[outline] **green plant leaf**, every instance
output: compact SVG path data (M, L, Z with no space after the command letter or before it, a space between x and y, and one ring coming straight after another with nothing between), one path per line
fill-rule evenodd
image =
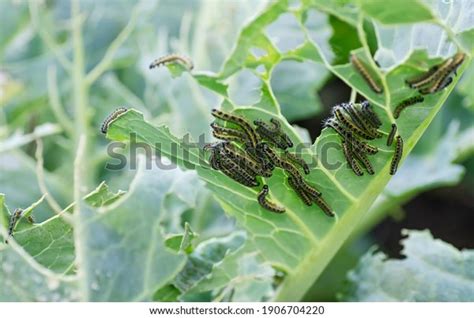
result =
M138 301L151 300L155 292L172 280L184 265L186 260L184 255L178 254L165 246L161 223L165 218L167 211L163 206L170 180L180 172L176 170L167 171L156 169L146 170L145 158L140 157L138 171L126 194L112 204L101 208L94 208L83 203L74 213L76 223L75 232L75 241L81 245L77 251L78 263L78 274L81 278L81 285L82 297L87 300L107 300L111 301L130 300Z
M126 192L121 190L116 193L111 192L107 184L103 180L96 189L84 197L84 201L88 204L94 207L101 207L109 205L113 203L122 197Z
M77 300L78 296L75 289L76 283L76 278L72 276L67 277L54 273L54 271L61 271L62 268L66 268L68 253L61 254L57 248L59 245L57 241L50 240L51 246L47 246L47 241L49 237L53 238L59 231L44 231L40 234L49 236L44 241L38 231L32 230L32 232L24 236L30 239L37 239L38 241L30 245L20 246L16 243L22 241L15 236L15 240L10 240L9 244L4 244L3 239L0 243L0 282L0 299L3 301L72 301ZM7 226L8 218L10 214L5 204L5 198L4 194L0 194L0 214L1 220L0 233L3 238L7 238ZM27 212L33 209L38 202L24 210ZM23 233L32 229L35 226L25 229ZM42 263L49 265L47 269ZM53 255L50 250L55 250Z
M453 120L448 127L444 135L437 136L435 131L431 130L422 137L426 139L425 143L434 139L433 143L423 151L419 153L411 153L404 164L376 200L354 234L356 235L364 232L380 222L389 212L398 210L402 205L421 193L433 189L445 186L451 186L459 183L462 179L465 173L465 168L458 163L465 152L472 152L474 148L474 142L472 138L474 131L472 127L461 132L459 122Z
M445 302L474 301L474 250L466 250L460 251L451 245L433 237L428 230L423 231L405 230L401 233L409 236L402 241L403 248L402 253L406 259L387 259L387 256L380 252L375 253L374 249L368 252L360 261L358 265L348 276L350 288L342 297L346 301L434 301Z
M270 179L265 180L270 189L271 199L286 208L286 214L276 215L263 209L256 200L258 189L247 188L212 170L199 157L199 151L187 148L188 143L171 135L165 126L155 127L143 120L143 116L134 110L129 110L111 123L106 137L113 140L127 141L134 132L138 139L156 148L155 144L161 144L160 153L185 166L196 169L228 214L236 218L237 222L249 232L248 239L268 263L286 275L274 299L279 300L299 300L363 217L390 179L389 168L394 149L386 146L384 138L371 143L380 149L372 161L376 174L371 176L356 177L344 164L335 169L330 169L323 163L323 159L341 163L345 162L341 151L326 153L324 149L329 145L339 145L339 137L333 132L325 128L312 146L301 150L302 157L311 164L312 171L307 180L316 185L338 216L333 219L328 218L316 207L307 208L286 183L284 173L277 168ZM395 120L392 113L395 106L401 101L416 94L404 84L405 79L420 73L439 62L440 58L429 58L426 51L410 51L406 60L395 61L391 67L378 68L371 56L364 29L363 15L359 16L355 25L362 48L352 51L371 68L384 90L383 94L375 94L356 70L349 64L331 65L328 38L313 36L309 29L308 10L313 10L311 6L306 4L291 10L304 33L303 43L285 52L281 52L264 31L282 14L290 11L286 1L279 1L272 4L260 15L244 27L234 50L218 74L199 74L199 83L208 75L208 82L223 82L231 76L236 76L250 68L259 79L260 99L251 106L240 107L221 90L215 92L224 98L221 108L246 117L250 122L258 118L265 119L276 118L281 121L286 132L298 145L302 141L283 116L269 81L270 75L277 64L286 59L320 63L370 101L383 123L381 130L387 134ZM452 85L438 94L425 96L425 103L407 109L397 121L398 131L405 141L404 158L409 154L438 111L470 61L469 56L458 71ZM178 152L172 151L171 142L177 146ZM182 156L186 153L190 153L186 159ZM218 85L205 86L212 89Z
M203 242L197 246L195 250L189 256L185 266L173 281L173 285L180 290L182 298L191 297L194 292L195 287L210 274L216 264L219 264L230 252L234 251L243 245L245 241L245 235L241 232L235 232L226 237L218 238L213 238ZM201 290L196 291L201 292Z
M0 153L0 184L2 185L0 191L5 194L6 204L13 210L20 208L24 209L30 205L33 200L40 198L43 194L39 188L35 168L35 163L26 155L16 150ZM66 203L65 187L62 187L61 182L57 175L45 171L44 176L45 182L49 192L60 204L65 205ZM36 222L41 222L47 219L53 215L48 205L42 202L35 210L34 218Z
M47 270L33 260L24 252L10 246L0 245L0 281L0 299L3 301L21 301L30 302L47 301L51 302L60 301L77 301L78 297L75 279L66 279Z
M230 250L223 260L215 264L210 273L189 290L189 294L208 292L212 292L211 296L213 301L221 300L232 301L265 301L270 299L274 296L276 271L262 257L251 244L247 243L234 251Z
M426 5L420 1L404 0L397 1L393 1L389 3L381 1L358 1L361 9L368 15L376 19L385 24L393 24L410 23L424 21L428 21L434 19L432 13Z
M14 230L14 239L23 249L27 253L39 264L45 268L54 272L65 274L72 270L74 263L74 244L71 226L64 221L60 216L54 216L43 222L38 224L31 224L25 220L43 200L44 196L41 199L34 203L23 211L22 216ZM2 209L3 226L5 230L9 227L7 222L11 214L5 204L5 196L0 193L0 206ZM5 237L5 240L12 241L11 237Z
M165 240L165 245L170 248L177 252L183 251L188 254L192 252L193 247L192 246L192 241L197 235L192 230L189 224L186 221L183 234L178 234L172 235Z

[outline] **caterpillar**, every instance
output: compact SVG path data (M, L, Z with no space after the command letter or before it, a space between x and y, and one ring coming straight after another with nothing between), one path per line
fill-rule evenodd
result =
M258 151L262 154L264 154L265 158L269 160L270 161L272 165L276 166L281 167L281 161L273 150L265 143L260 143L258 146Z
M441 90L446 87L452 82L452 78L449 77L452 72L456 72L457 69L462 63L464 61L465 55L464 53L457 53L451 58L446 61L452 61L444 67L440 68L439 73L439 77L436 78L431 86L427 88L420 90L420 93L424 94L435 93Z
M226 141L234 141L239 142L243 141L241 137L239 136L229 134L220 132L218 131L213 131L212 134L216 139L218 139Z
M397 105L393 113L395 119L398 119L402 111L407 107L413 105L417 103L420 103L424 101L424 97L420 95L417 95L404 100Z
M267 130L264 127L260 126L256 127L256 131L261 138L264 139L274 145L281 149L284 149L288 148L288 144L277 135Z
M374 138L379 138L383 135L376 129L381 126L375 121L378 119L375 114L370 108L367 102L365 109L361 104L359 109L356 108L356 105L352 104L346 104L345 110L353 120L356 118L355 122L358 123L359 127L367 133L368 133Z
M465 58L465 54L463 53L456 53L453 58L453 62L452 63L450 66L451 70L450 72L454 72L456 76L457 75L456 70L457 72L457 69L463 62Z
M396 147L393 158L392 159L390 169L390 175L394 175L396 172L398 168L399 163L402 157L403 151L403 141L400 135L397 135L396 140Z
M209 163L212 169L216 170L220 170L219 159L218 161L217 155L213 152L212 152L209 158Z
M317 190L304 181L302 178L298 180L293 178L294 182L296 182L303 191L311 198L322 196L322 193Z
M20 208L17 208L11 215L10 217L8 229L8 235L6 241L5 239L5 244L8 244L8 239L13 236L13 232L16 225L20 219L24 210Z
M289 151L285 151L285 156L292 162L299 165L303 168L303 170L306 175L310 174L310 170L308 164L303 160L305 159L300 158L293 154L288 152Z
M319 196L314 198L314 202L321 208L326 215L330 217L334 217L335 215L335 214L330 207L324 200L322 197Z
M428 84L434 79L440 67L440 65L436 65L432 67L426 72L427 73L421 75L414 78L405 80L405 83L411 88L418 88Z
M270 161L274 165L281 168L290 174L295 180L299 180L303 178L302 177L298 170L297 170L295 166L289 162L281 159L267 144L263 143L259 146L263 149L262 150Z
M374 138L372 135L365 131L360 128L350 120L346 117L344 115L341 110L341 108L334 108L334 114L339 122L343 124L349 130L353 133L365 139L373 140Z
M219 146L220 148L220 143L216 143L212 144L206 144L203 148L204 152L205 151L211 150L211 153L209 157L209 164L213 170L220 170L220 159L221 155Z
M272 202L267 200L266 197L268 195L269 191L268 185L264 185L261 191L258 195L258 201L261 206L266 209L272 212L277 213L283 213L285 212L285 208L279 206Z
M307 206L311 206L312 204L312 200L305 191L301 188L299 184L296 183L292 177L288 177L287 179L288 183L290 186L297 194L301 199Z
M240 168L238 164L234 162L231 159L223 157L225 158L220 158L218 163L220 170L226 175L236 181L246 186L253 187L258 186L259 184L255 177L251 175L246 171Z
M355 159L352 155L352 151L350 147L350 145L347 141L343 141L342 143L343 153L346 160L350 167L357 176L361 176L364 174L363 173L360 167Z
M303 177L302 176L295 166L291 163L282 159L278 158L278 162L277 166L278 166L284 170L292 176L295 180L295 181L302 180L303 180Z
M104 134L106 134L108 129L109 124L119 116L127 111L127 108L121 107L119 108L118 108L109 115L106 118L103 122L101 126L101 132Z
M277 120L275 118L271 118L270 121L274 126L274 128L276 131L280 131L281 127L281 123Z
M392 123L390 132L387 138L387 146L391 146L393 142L395 135L397 131L397 125Z
M376 138L381 137L381 133L376 129L380 127L381 123L377 116L373 111L368 103L369 102L364 102L360 105L360 109L357 109L355 105L351 103L342 105L347 114L348 113L352 120L365 130L370 133Z
M159 58L155 60L149 65L149 69L155 68L165 64L177 62L184 66L190 71L194 68L193 62L187 57L177 54L170 54Z
M354 151L356 152L352 152L353 156L362 164L368 173L369 175L373 175L375 173L373 167L368 159L365 154L361 153L362 152Z
M358 166L357 161L361 163L367 172L371 175L375 173L373 168L370 162L366 156L364 152L358 151L353 151L354 149L352 141L353 141L353 137L352 134L349 134L346 140L348 144L346 145L347 149L347 154L350 156L348 157L352 156L351 162L350 164L352 169L355 171L356 175L363 174L363 173L360 169L359 164ZM345 145L343 143L343 152L345 151L344 149ZM348 155L347 157L345 153L345 156L347 159Z
M419 90L423 94L435 93L450 84L449 83L444 85L446 79L453 71L456 72L457 68L462 64L465 58L465 53L457 53L452 57L447 59L441 63L430 68L428 72L416 78L407 80L407 84L412 88L421 88L430 84L433 83L430 87Z
M348 131L332 118L328 118L324 123L324 127L328 127L332 128L345 140L351 132ZM351 143L354 148L359 151L365 152L371 154L375 154L379 151L378 150L377 148L369 145L354 138L352 138Z
M276 121L278 124L273 123L273 121L272 120L273 128L262 120L258 119L256 120L254 120L254 124L258 127L261 127L268 132L272 134L278 134L280 130L280 123ZM270 119L273 120L273 119L274 118Z
M364 131L369 134L374 138L379 138L380 134L364 115L361 111L358 111L352 103L348 104L344 103L340 106L335 106L338 107L342 107L346 114L347 113L354 123L357 126Z
M440 86L438 91L443 89L450 85L452 83L453 79L452 77L447 77Z
M256 147L258 141L256 133L252 126L245 120L242 117L227 113L216 109L212 109L211 113L214 117L222 120L231 122L239 126L246 134L252 147Z
M246 170L253 175L261 175L265 177L269 177L272 175L271 171L265 170L259 163L248 157L238 152L236 148L229 143L223 143L223 151L228 157L233 159L240 167Z
M255 148L247 145L245 148L245 152L249 155L250 158L262 166L262 169L267 170L268 170L270 174L273 169L274 169L274 165L269 161L265 153L261 148L261 143Z
M274 125L275 129L278 129L281 138L282 138L289 148L293 147L294 144L293 143L289 136L281 130L281 123L276 119L271 117L270 122Z
M266 139L270 141L281 149L285 149L289 147L293 147L293 143L289 136L281 130L281 123L277 120L275 118L271 118L270 121L273 127L259 119L254 121L254 123L257 127L257 132L261 137Z
M363 63L353 54L352 54L350 59L352 64L360 74L366 81L373 91L378 94L383 92L382 88L380 87L379 86L371 76Z
M210 125L213 130L212 134L215 138L227 141L234 141L238 142L249 143L247 136L244 132L237 129L230 128L218 126L217 124L213 123Z
M214 131L220 134L224 134L231 135L241 138L244 142L246 139L246 135L243 131L236 129L225 127L220 126L215 123L211 123L210 126L213 130Z
M382 124L382 123L375 112L373 110L371 106L368 101L364 101L361 103L361 107L362 111L366 118L367 118L374 128L379 128Z

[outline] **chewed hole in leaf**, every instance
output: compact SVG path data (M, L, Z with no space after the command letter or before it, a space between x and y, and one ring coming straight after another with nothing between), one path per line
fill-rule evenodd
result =
M271 86L280 104L281 109L283 113L288 120L296 120L302 118L306 118L314 115L321 111L322 106L317 93L318 88L322 87L328 73L326 69L322 64L310 62L299 62L288 60L280 62L275 68L271 80Z
M236 104L241 105L250 105L254 104L259 101L261 93L262 81L259 77L249 70L245 69L229 77L229 86L228 90L229 96Z
M262 57L267 55L267 51L259 47L251 47L249 51L256 59L260 59Z
M278 19L267 27L266 32L269 37L274 44L280 52L286 52L294 49L304 43L305 39L304 34L299 25L299 24L293 13L286 13L281 15Z

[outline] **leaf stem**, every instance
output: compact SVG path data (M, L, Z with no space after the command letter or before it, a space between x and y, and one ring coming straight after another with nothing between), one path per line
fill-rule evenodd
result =
M46 45L53 53L56 57L63 68L69 71L72 67L71 61L67 59L65 55L59 48L57 44L53 38L44 27L43 23L39 21L38 5L39 1L30 0L28 4L29 4L29 10L31 18L31 21L34 27L37 31L40 37Z
M56 67L52 65L48 67L47 73L48 91L48 95L50 103L51 108L58 122L64 130L70 137L74 136L73 124L71 120L67 115L64 110L63 106L61 102L60 97L58 90L57 78L56 73Z
M138 5L133 9L131 17L128 23L111 43L108 48L101 61L88 73L86 77L86 81L87 85L91 85L112 65L113 59L121 45L126 41L135 27L139 10L138 11Z

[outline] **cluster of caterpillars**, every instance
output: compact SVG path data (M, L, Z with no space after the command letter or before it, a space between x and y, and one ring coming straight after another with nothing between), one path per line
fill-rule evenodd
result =
M395 118L398 119L402 111L409 106L423 102L424 98L422 95L437 93L451 84L453 80L452 74L456 75L456 71L463 62L465 58L465 53L456 53L455 55L432 67L426 72L417 76L406 80L405 82L411 89L417 89L420 94L404 100L397 105L393 113Z
M275 168L280 168L285 172L288 184L298 195L305 204L311 206L313 202L320 207L325 214L332 217L334 213L327 203L322 199L322 194L304 179L303 174L310 174L309 165L302 159L287 150L293 146L293 142L283 130L279 121L273 118L268 122L258 119L252 124L242 117L213 108L212 115L223 124L221 126L215 122L211 124L213 136L223 141L207 145L203 148L210 151L209 163L212 168L220 171L237 182L249 187L259 187L261 178L270 178ZM286 209L268 199L269 187L265 183L258 195L257 201L263 208L276 213L284 213Z
M437 93L451 84L453 80L452 74L456 75L456 71L463 62L465 58L465 54L459 51L455 55L432 67L426 72L420 75L405 81L410 88L418 90L419 94L408 98L400 102L395 108L393 112L394 118L398 119L402 111L409 106L425 101L423 95ZM370 135L368 130L364 131L362 123L358 123L355 116L350 116L352 121L342 116L342 112L349 107L346 104L335 106L333 117L326 121L326 126L329 126L336 130L343 139L342 143L343 151L349 165L357 176L364 174L358 162L366 169L369 174L373 174L374 172L365 155L373 154L362 147L358 147L359 141L352 141L355 135L360 138L369 139ZM397 134L397 126L393 123L387 139L387 146L391 146L395 139L395 147L389 173L393 176L396 172L403 153L403 140L401 136ZM358 72L364 79L372 90L376 93L381 94L383 90L380 85L371 74L369 69L356 55L352 54L350 59L351 63ZM355 106L349 106L353 111L356 115ZM373 127L375 130L380 127ZM363 110L360 114L363 116ZM373 135L370 137L378 137Z
M341 138L341 144L343 152L349 166L358 177L364 174L363 170L367 171L367 173L371 175L375 173L373 167L368 158L368 155L374 155L379 151L376 147L369 145L367 141L377 139L382 137L381 133L378 129L382 124L380 120L373 110L368 102L365 101L359 104L351 103L344 103L333 107L332 116L324 122L324 126L332 128Z

